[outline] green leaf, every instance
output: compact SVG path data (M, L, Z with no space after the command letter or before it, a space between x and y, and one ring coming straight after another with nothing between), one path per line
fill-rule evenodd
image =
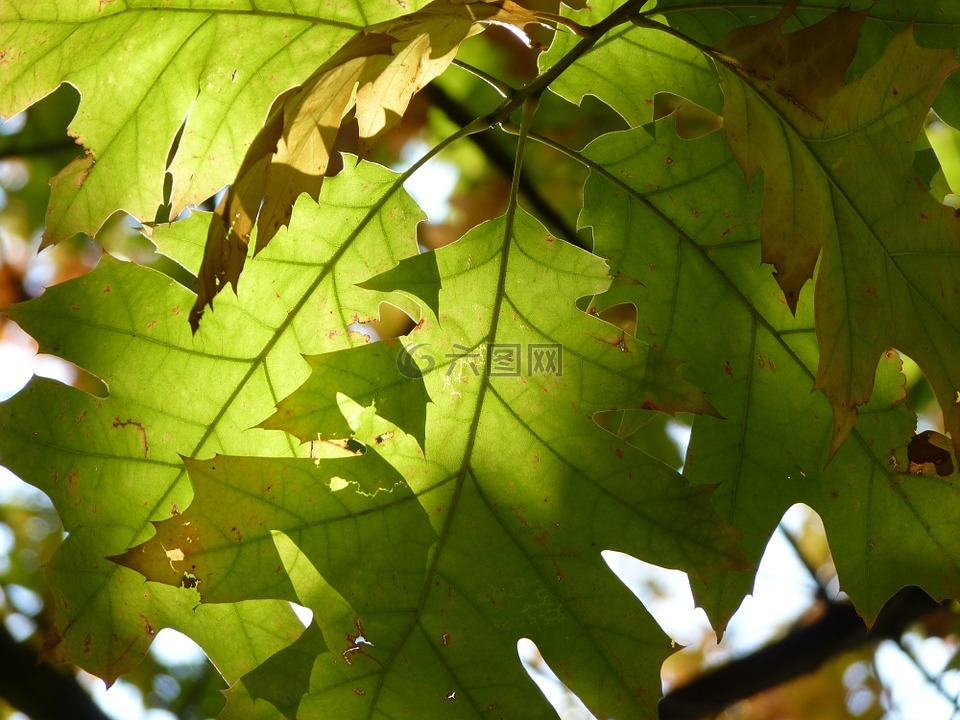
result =
M300 354L328 352L356 342L345 328L357 319L370 319L379 294L354 288L354 282L386 269L417 249L413 227L422 215L400 191L397 176L369 163L354 171L347 169L325 189L323 209L306 200L286 243L261 255L262 274L245 286L251 294L223 301L204 332L193 338L184 320L195 295L158 273L106 257L91 275L51 288L39 299L8 309L9 314L38 339L42 350L65 358L105 380L111 395L102 400L48 381L39 381L1 406L0 447L6 465L45 491L53 500L70 536L52 561L48 572L59 591L54 657L70 659L110 679L136 665L153 636L144 632L145 622L156 631L167 625L195 627L194 638L203 646L221 639L215 626L194 623L187 610L196 604L192 590L186 597L162 585L146 592L141 577L106 560L147 539L153 532L149 523L185 510L193 496L180 458L226 453L292 456L305 454L287 433L254 428L309 375ZM191 265L202 250L209 216L198 214L154 236L161 248ZM281 645L303 631L285 605L256 611L277 618ZM381 193L383 202L372 210L353 203L359 186L371 197ZM337 230L345 225L355 229L344 239ZM260 661L272 652L269 647L257 650Z
M960 312L955 301L960 229L953 211L937 203L912 174L913 143L944 79L959 66L950 53L918 48L909 27L891 41L880 60L857 80L844 86L841 73L855 52L857 31L864 16L842 11L807 29L785 36L779 31L789 5L779 17L765 25L734 32L722 42L722 51L733 58L720 66L725 95L725 135L747 178L764 171L764 210L761 234L764 260L774 262L789 304L794 308L800 287L811 274L819 249L824 249L817 292L817 331L822 354L815 387L824 389L834 410L833 452L842 443L871 392L877 360L888 347L898 347L916 360L931 382L944 413L945 424L960 449L960 377L952 360L960 350ZM786 68L777 64L799 53L806 61ZM920 259L937 257L936 268Z
M3 81L0 85L0 116L10 117L67 82L78 88L83 99L70 131L88 150L88 155L73 162L55 178L44 239L51 244L81 231L93 236L110 214L120 209L149 222L163 203L164 172L173 174L172 215L213 195L234 177L247 148L261 126L276 95L301 82L359 28L402 13L401 5L386 2L302 3L292 12L290 3L280 0L194 3L188 0L135 2L87 0L4 0L0 5L0 47L3 51ZM179 146L174 141L182 126Z
M422 301L435 316L439 316L439 293L441 282L435 254L427 252L409 258L405 258L394 268L375 277L358 284L359 287L386 292L404 290L416 300Z
M308 717L337 707L338 716L394 715L431 716L450 706L468 717L491 705L506 713L550 713L530 706L529 683L515 653L518 638L533 637L546 657L566 669L565 681L602 715L646 706L640 687L654 687L667 646L658 628L606 569L600 550L617 549L700 574L741 563L730 534L709 510L709 492L685 488L673 472L602 430L590 417L620 403L710 412L701 395L680 379L675 361L575 308L574 300L608 285L604 263L557 240L519 209L514 215L482 225L459 242L436 253L443 324L425 318L411 338L434 355L422 374L432 397L443 407L429 412L424 454L397 438L369 442L364 458L318 461L330 489L295 495L278 489L296 475L272 461L218 458L201 477L194 469L198 511L159 523L157 537L129 554L129 561L157 581L180 582L167 560L171 546L205 561L198 586L207 601L259 597L276 578L250 580L258 567L277 567L268 530L282 530L354 612L326 612L306 595L300 600L314 608L332 654L319 657L307 695L285 714ZM427 561L408 513L415 496L438 536ZM401 471L410 488L374 480L385 473L361 469L380 452ZM353 498L359 505L332 518L321 508L326 499ZM304 437L325 427L325 419L307 414L296 418ZM497 348L518 351L516 370L501 368ZM317 364L309 384L320 384L327 369ZM344 546L334 533L344 532L357 546ZM360 634L373 646L343 643ZM368 429L379 438L391 437L378 428ZM535 293L523 279L537 277ZM382 525L408 528L402 535ZM256 684L269 685L261 669Z
M310 378L296 391L278 404L277 412L260 425L265 428L286 430L304 441L349 437L353 432L340 409L337 397L341 392L362 405L372 404L377 415L393 423L416 438L421 447L425 446L426 404L430 401L422 384L420 371L401 343L395 340L357 347L328 355L306 357L312 371Z
M741 546L756 562L784 512L795 503L805 503L821 514L844 588L864 616L872 619L885 601L904 584L917 584L940 598L951 595L950 577L960 569L960 558L951 539L949 507L960 500L955 475L941 481L907 475L906 445L915 428L915 417L904 404L903 381L895 352L884 355L871 402L862 409L850 439L829 463L832 429L830 406L823 394L810 392L818 364L811 289L803 292L794 318L769 269L759 266L760 181L745 189L739 177L740 170L719 132L693 142L676 138L670 118L651 126L603 137L583 151L594 171L586 187L582 223L593 226L597 252L611 258L611 268L637 278L641 283L621 289L615 303L629 297L638 307L638 322L656 345L685 360L685 374L705 391L723 418L697 416L683 474L693 483L718 484L713 504L741 533ZM750 588L751 574L726 574L699 588L698 597L717 622L724 622Z
M555 82L551 86L551 90L578 105L586 95L594 95L615 109L633 126L654 120L655 95L667 91L685 97L717 113L722 105L722 97L709 61L691 44L656 31L627 24L606 35ZM549 68L575 46L577 37L569 33L559 32L547 52L540 59L540 68ZM583 24L590 24L610 14L620 3L613 0L600 0L590 3L588 10L571 13L572 19Z
M248 691L251 697L262 698L281 710L288 717L294 716L301 699L309 691L311 675L316 659L331 647L336 649L344 644L345 636L333 633L328 644L324 639L323 632L317 623L313 621L298 640L246 675L242 684L232 689L230 702L235 706L245 702L244 692ZM273 531L274 543L301 603L311 610L329 632L335 628L356 626L354 609L323 578L314 566L291 539L279 531ZM226 716L246 716L249 711L231 709Z

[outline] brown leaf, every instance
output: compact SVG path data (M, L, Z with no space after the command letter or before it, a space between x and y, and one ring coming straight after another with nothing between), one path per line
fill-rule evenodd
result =
M526 25L538 22L534 14L510 0L436 0L417 12L367 28L355 36L303 83L278 98L266 122L250 146L236 178L211 222L200 272L198 296L189 318L195 332L204 309L228 282L235 287L244 266L253 229L257 229L256 253L263 249L289 220L296 197L306 191L317 201L333 147L343 119L355 105L360 134L361 155L366 155L371 142L399 123L414 94L449 67L462 41L492 24L509 26L521 32Z
M814 388L825 391L835 415L831 458L845 440L872 392L878 359L891 347L913 357L929 380L940 403L955 452L960 451L960 373L955 359L960 353L960 306L955 302L960 265L960 221L954 211L936 201L915 174L913 145L933 102L948 76L960 66L949 50L928 50L917 45L911 25L893 37L876 63L850 84L843 84L843 75L857 47L864 14L841 10L809 28L783 36L780 27L796 4L791 2L776 20L726 37L716 58L724 92L724 125L727 142L749 181L761 169L764 187L761 233L763 260L776 264L777 278L789 306L795 310L801 289L820 259L815 295L816 327L820 357Z
M843 77L857 50L860 29L869 11L854 12L844 9L805 29L782 35L782 25L796 10L797 0L791 0L777 17L763 24L737 29L722 39L718 46L732 68L763 96L765 101L774 103L799 123L804 134L819 135L830 105L843 88ZM802 287L812 277L824 236L829 232L829 225L820 209L829 203L829 189L819 176L820 170L810 158L784 150L794 163L770 164L771 143L780 133L766 126L772 118L747 107L748 112L734 113L725 108L727 139L749 183L757 171L764 170L764 212L761 223L762 261L775 265L777 281L794 313ZM739 95L726 84L727 101L749 104L761 102L757 95Z

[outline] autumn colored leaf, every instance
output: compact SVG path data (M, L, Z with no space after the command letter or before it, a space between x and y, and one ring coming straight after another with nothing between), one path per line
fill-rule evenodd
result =
M304 192L317 199L330 161L330 155L344 116L355 106L362 149L400 120L413 95L450 65L461 42L490 24L509 25L521 32L526 25L537 22L536 16L510 0L477 0L470 2L435 0L420 11L367 28L355 36L299 86L278 99L263 128L254 139L232 185L218 207L208 235L207 245L199 276L200 291L190 317L195 331L204 309L228 282L235 288L244 265L253 228L257 227L257 253L265 247L280 228L288 223L295 199Z
M764 171L764 210L761 234L764 259L774 264L789 306L795 309L801 286L811 276L820 250L823 254L817 288L817 326L821 357L815 387L825 390L835 413L833 452L842 443L871 392L877 359L889 347L896 347L916 360L933 386L956 446L960 449L960 373L952 359L960 349L960 315L955 278L960 267L960 222L952 210L939 204L916 179L912 170L914 139L945 78L960 66L950 52L925 50L916 45L911 27L894 36L881 58L853 83L843 84L843 73L856 51L858 32L866 14L841 10L810 28L783 36L781 26L795 6L790 3L778 17L763 25L732 32L719 45L726 137L747 178ZM863 168L882 163L883 170L865 173ZM918 260L937 257L935 266Z
M152 221L159 207L169 200L174 218L187 206L202 202L230 182L277 95L303 81L359 29L402 13L400 4L384 2L311 3L299 13L291 13L289 3L277 1L204 3L203 9L188 1L137 3L78 0L42 2L35 0L5 0L0 6L0 116L9 117L56 89L62 83L70 83L81 92L82 102L69 130L88 151L54 178L44 242L55 243L82 231L93 236L109 216L121 208L143 221ZM168 171L173 181L169 199L164 196L164 176ZM408 0L407 9L416 9L418 3Z

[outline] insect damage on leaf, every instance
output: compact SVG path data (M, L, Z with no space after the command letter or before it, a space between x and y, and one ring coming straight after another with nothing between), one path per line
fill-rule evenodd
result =
M256 252L263 250L281 227L289 223L294 201L304 191L317 200L329 163L333 145L345 115L355 106L360 135L361 154L365 154L371 142L398 123L414 94L449 67L461 42L490 25L506 25L521 33L526 25L539 22L532 12L509 0L477 0L470 2L435 0L420 11L364 29L319 68L303 84L278 98L265 124L249 148L235 180L218 207L210 226L199 276L200 289L189 318L195 333L203 312L228 282L235 288L245 262L251 235L256 225L258 235Z
M877 361L888 348L897 348L916 360L934 387L956 447L960 436L960 408L955 401L955 388L960 386L960 366L953 360L960 351L960 307L954 299L960 263L960 222L952 210L938 203L913 174L913 144L944 81L959 65L950 52L919 48L909 25L892 39L877 62L852 83L843 84L843 76L857 49L860 29L868 12L839 11L805 29L784 36L780 28L797 5L792 1L773 21L729 33L718 45L717 61L724 93L724 125L727 142L748 180L763 171L764 199L761 224L762 258L773 263L788 306L795 311L802 286L810 278L822 250L815 300L820 362L814 387L825 390L834 412L833 457L871 394Z
M935 472L938 476L944 477L953 473L954 467L951 452L951 440L937 431L927 430L913 436L908 445L909 471L914 474L931 474Z

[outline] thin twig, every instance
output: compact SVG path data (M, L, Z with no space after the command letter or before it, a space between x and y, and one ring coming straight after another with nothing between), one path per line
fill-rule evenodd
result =
M816 586L816 595L817 599L827 602L835 602L835 600L829 597L827 589L818 576L817 570L805 555L799 545L798 539L781 524L777 528L791 546L795 554Z
M931 685L936 688L937 692L949 702L954 708L954 715L960 711L960 705L955 697L951 694L940 684L940 680L929 673L919 660L903 642L902 637L894 640L902 654L913 664L924 679Z
M544 225L555 235L579 247L584 247L577 234L576 230L543 195L537 187L524 174L519 181L519 192ZM514 166L514 159L509 152L488 133L477 133L469 136L470 141L478 147L490 163L506 178L512 178ZM424 92L431 105L442 112L452 121L463 128L475 118L464 106L435 84L430 84Z

